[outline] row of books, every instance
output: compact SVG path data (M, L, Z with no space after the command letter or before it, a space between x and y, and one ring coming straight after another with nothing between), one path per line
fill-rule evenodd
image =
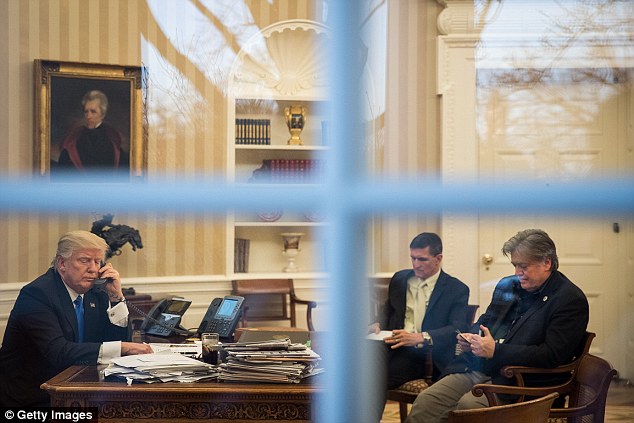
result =
M236 134L235 143L242 145L270 145L271 137L271 126L270 119L259 119L237 118L235 123L236 127Z
M262 162L261 167L253 171L252 175L248 182L265 183L315 183L322 179L325 165L325 160L317 159L267 159Z
M234 242L234 273L248 273L249 250L250 242L248 239L244 239L236 238Z

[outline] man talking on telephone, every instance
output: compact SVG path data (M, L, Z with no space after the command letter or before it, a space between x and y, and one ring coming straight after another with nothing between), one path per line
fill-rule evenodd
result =
M49 406L48 394L40 389L40 385L73 364L96 365L124 355L152 353L150 345L129 342L128 311L122 291L120 275L109 263L104 265L103 260L108 247L103 239L89 231L72 231L65 234L59 239L55 258L47 272L22 288L9 317L0 353L0 406ZM98 290L93 288L96 278L107 278L104 289Z

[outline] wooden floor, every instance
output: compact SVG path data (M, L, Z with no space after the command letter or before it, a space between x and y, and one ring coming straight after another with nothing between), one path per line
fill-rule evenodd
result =
M634 385L626 381L614 381L608 392L605 420L606 423L617 423L634 422ZM381 423L400 423L398 404L390 401L386 405L384 414Z

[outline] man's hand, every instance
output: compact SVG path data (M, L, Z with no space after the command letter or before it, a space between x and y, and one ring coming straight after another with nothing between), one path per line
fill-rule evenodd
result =
M153 351L150 345L143 343L125 342L121 342L121 354L122 356L142 354L146 354L153 353Z
M380 325L377 321L377 323L372 323L368 328L368 334L378 334L380 331Z
M392 336L384 339L384 342L391 345L391 349L394 349L406 346L415 346L424 342L424 339L422 333L410 333L402 329L392 330Z
M99 269L100 278L110 278L113 282L105 284L105 288L111 301L116 301L121 300L124 298L122 290L122 285L119 272L113 267L111 263L106 263L103 267Z
M465 342L460 340L460 335L458 335L460 345L464 352L470 349L475 356L486 358L492 358L495 350L495 341L491 335L489 329L482 325L480 325L483 335L472 334L468 333L463 334L468 341L465 349Z

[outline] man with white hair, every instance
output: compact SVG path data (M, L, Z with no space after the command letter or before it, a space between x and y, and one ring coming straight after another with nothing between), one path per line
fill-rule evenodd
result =
M0 405L5 407L18 406L50 406L47 393L40 389L40 385L73 364L95 365L120 356L153 352L149 345L129 342L128 311L122 291L120 275L110 263L104 264L103 260L108 247L103 239L89 231L73 231L65 234L59 240L55 258L47 272L22 288L9 317L0 353ZM92 289L96 278L108 278L104 291Z

